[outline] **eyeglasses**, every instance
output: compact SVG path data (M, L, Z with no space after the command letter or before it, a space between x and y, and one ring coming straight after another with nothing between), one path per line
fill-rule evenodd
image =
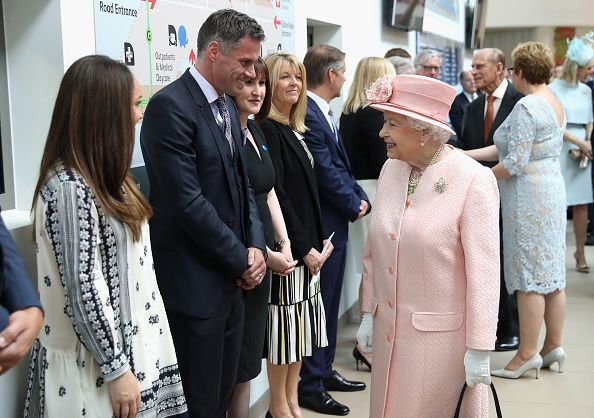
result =
M440 66L432 66L422 65L423 69L426 71L431 71L440 72L441 68Z

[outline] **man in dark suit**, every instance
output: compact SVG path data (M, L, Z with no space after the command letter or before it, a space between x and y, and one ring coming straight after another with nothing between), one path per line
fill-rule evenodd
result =
M505 57L501 50L494 48L486 48L476 51L473 57L472 72L476 88L486 93L468 105L463 121L461 134L458 140L458 145L465 150L475 149L493 145L493 134L509 114L518 100L523 97L506 78ZM503 257L502 248L500 244L500 254L501 264L499 317L495 350L500 351L515 350L519 345L519 328L516 296L507 294L503 273ZM483 165L493 167L497 162L483 162Z
M346 151L341 141L329 104L331 100L339 96L345 80L345 54L336 48L326 45L310 47L303 61L307 74L308 102L305 122L308 129L304 135L308 147L314 159L316 176L319 191L321 212L326 231L335 233L333 239L334 251L322 268L320 281L325 310L328 341L328 347L316 349L311 357L304 357L299 386L299 404L321 413L337 415L347 415L350 408L337 402L328 394L326 390L351 391L364 390L365 383L349 381L332 369L335 354L338 314L346 257L346 244L348 236L348 224L366 215L370 209L369 199L352 175Z
M458 138L461 136L462 121L467 108L470 103L477 98L477 91L471 71L460 71L459 78L463 91L457 95L452 104L449 114L451 124Z
M247 78L255 77L254 65L259 55L264 32L256 20L234 10L226 9L211 14L200 28L198 36L198 61L178 79L158 92L151 100L145 112L141 135L141 144L150 183L150 202L155 213L150 223L156 274L167 311L191 418L224 418L236 380L243 326L243 289L249 289L259 284L265 272L265 243L262 228L248 180L244 148L237 111L228 95L239 95Z
M0 375L6 372L20 361L29 351L40 330L43 319L43 313L37 293L28 275L23 261L8 230L0 216Z

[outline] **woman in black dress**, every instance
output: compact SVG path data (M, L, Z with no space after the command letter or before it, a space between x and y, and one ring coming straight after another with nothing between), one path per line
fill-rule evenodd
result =
M263 225L268 254L267 265L269 269L260 285L245 293L245 316L243 338L239 364L237 382L228 412L228 418L247 418L249 410L250 388L250 381L260 374L263 355L265 351L266 325L268 313L268 302L272 272L279 275L286 275L292 272L296 264L292 257L282 214L274 189L275 177L274 167L271 160L265 138L259 126L253 121L248 119L248 115L255 115L255 121L265 120L270 108L270 93L268 71L262 60L260 58L255 65L256 78L246 81L241 95L233 98L238 110L242 130L245 136L245 151L247 155L249 181L254 193L257 209ZM274 251L275 241L281 243L281 251Z

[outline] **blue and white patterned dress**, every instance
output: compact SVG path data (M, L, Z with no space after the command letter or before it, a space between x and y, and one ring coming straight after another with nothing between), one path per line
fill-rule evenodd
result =
M529 95L519 100L505 121L494 134L494 142L504 166L512 175L507 179L499 181L501 203L502 209L504 268L507 291L511 294L517 290L545 294L565 288L565 248L566 218L565 187L559 161L565 125L559 126L555 112L545 100L535 95Z
M44 324L32 350L24 417L113 417L113 412L107 383L129 370L133 372L140 386L142 404L137 417L166 417L178 415L187 410L178 366L167 319L154 274L148 227L144 223L140 242L134 242L131 232L121 221L105 214L82 178L72 171L57 167L48 178L37 198L35 214L35 235L38 248L38 287L45 312Z

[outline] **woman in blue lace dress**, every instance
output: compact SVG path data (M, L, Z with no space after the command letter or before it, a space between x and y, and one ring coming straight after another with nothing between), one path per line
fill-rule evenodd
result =
M557 362L561 372L566 355L560 345L565 312L565 188L559 160L565 126L563 107L546 84L553 66L552 52L543 43L527 42L517 46L511 55L514 61L513 82L517 90L526 95L516 105L508 117L495 133L493 146L470 152L472 157L481 160L499 160L493 171L499 181L502 209L504 264L507 291L511 294L517 291L520 326L520 345L517 353L504 369L492 371L492 375L508 378L518 378L531 368L537 370ZM540 353L537 344L543 319L546 325L546 337Z

